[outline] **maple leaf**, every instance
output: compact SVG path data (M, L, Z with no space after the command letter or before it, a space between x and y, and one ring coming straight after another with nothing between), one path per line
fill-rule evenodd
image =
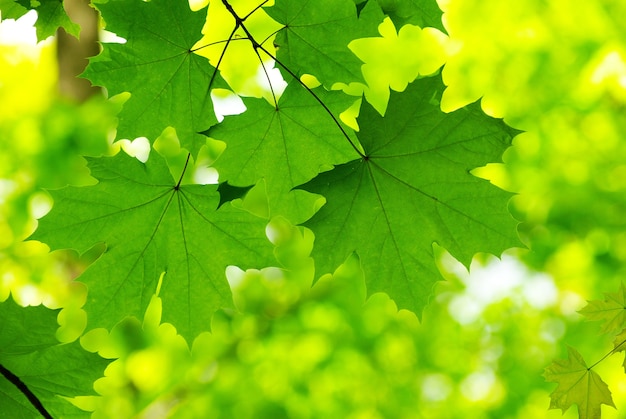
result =
M578 312L592 321L602 321L601 333L614 333L626 328L626 288L622 283L618 292L612 293L605 293L605 300L595 300L589 301L587 305Z
M217 122L210 95L211 88L226 87L225 83L207 59L194 53L193 47L200 38L206 15L199 12L192 12L186 1L153 0L149 2L139 1L112 1L98 6L107 24L107 28L127 40L124 44L106 43L101 54L91 59L83 75L96 85L107 87L110 96L125 92L132 93L119 115L118 138L132 139L144 136L152 140L156 139L167 126L175 127L181 145L195 155L207 139L199 133Z
M247 109L245 113L225 118L222 123L211 128L204 134L227 143L227 148L214 165L220 174L220 178L234 185L252 185L260 178L265 178L271 215L281 214L296 224L312 216L312 206L306 198L294 193L288 193L292 188L315 177L323 165L344 163L357 156L348 139L353 132L341 126L338 118L333 119L333 115L338 115L349 107L356 99L339 92L328 92L321 87L313 90L312 94L296 81L286 87L276 106L270 105L266 100L253 98L243 99ZM316 100L314 94L324 103L325 108Z
M55 34L59 27L63 27L66 32L78 38L80 31L80 26L72 21L65 12L63 0L40 0L36 2L32 2L29 0L0 0L0 9L3 19L18 19L30 10L36 10L38 17L35 23L37 39L41 41Z
M597 373L588 368L583 358L575 349L568 347L568 360L556 360L545 369L544 376L547 381L559 383L557 387L551 394L551 400L550 409L561 409L564 413L573 404L578 405L579 419L599 419L601 415L601 405L603 404L615 407L611 394L606 384Z
M206 25L203 30L203 37L197 44L207 47L199 49L197 53L207 58L214 63L219 63L219 70L221 75L232 88L232 90L243 96L250 96L261 97L268 93L268 88L259 83L250 83L258 76L260 62L265 62L265 66L269 69L269 56L275 56L275 51L271 44L277 31L282 28L280 24L269 17L255 0L247 0L228 3L228 9L223 1L215 1L209 2ZM254 44L248 41L235 42L245 40L250 36L257 40L262 41L263 47L268 56L259 53L258 49L253 47ZM239 25L234 15L243 20ZM231 42L223 42L229 38Z
M17 20L28 12L30 8L30 1L27 7L23 6L15 0L0 0L0 11L2 16L2 20L9 19L13 19Z
M55 417L74 417L86 414L59 396L70 397L95 394L92 385L97 378L101 377L108 362L99 356L84 351L78 342L60 344L55 337L55 333L58 328L57 320L58 310L50 310L42 306L32 307L21 307L12 301L8 300L0 304L0 365L19 378L42 403L46 410ZM5 377L6 371L0 377L0 404L4 417L38 417L38 413L22 392Z
M78 38L80 31L80 26L72 21L68 16L64 8L64 2L59 0L39 0L39 6L35 8L38 14L38 18L35 24L37 36L38 40L43 40L55 34L58 28L61 27L68 33Z
M435 0L428 1L420 0L377 0L384 13L388 15L395 25L400 28L406 24L416 25L422 28L427 27L433 27L439 29L445 33L445 29L442 23L442 12Z
M191 337L203 330L208 330L212 313L220 307L232 307L232 297L224 272L227 265L264 266L272 257L273 249L264 234L266 221L229 204L219 207L220 197L216 185L182 185L174 181L163 158L153 152L146 165L122 153L112 157L88 160L92 175L100 181L97 185L81 188L71 187L51 192L55 202L53 210L41 220L38 229L31 238L45 242L53 249L70 248L83 252L98 242L104 242L108 250L79 277L90 288L86 307L91 327L110 327L127 315L140 316L148 306L151 296L156 292L160 276L165 272L158 294L163 300L163 320L174 324L183 336Z
M277 35L275 40L278 61L287 67L297 75L312 74L326 86L330 87L337 82L347 83L364 80L361 71L362 62L349 50L348 44L355 39L378 35L377 29L384 17L376 2L369 1L357 17L356 4L351 0L276 0L274 6L265 9L268 15L285 26Z
M358 120L360 130L357 135L365 151L363 158L338 166L298 188L323 195L328 201L315 216L304 224L316 233L316 243L312 254L320 274L332 271L354 250L362 260L369 293L387 292L401 308L406 308L418 313L426 305L432 286L439 276L434 262L432 246L435 242L444 247L468 267L474 253L481 251L500 254L503 250L520 244L516 231L516 222L506 209L510 194L468 173L471 169L499 160L517 131L506 126L502 121L486 116L477 103L450 114L441 112L438 101L444 88L441 77L418 79L402 93L392 93L386 116L382 118L368 103L364 102Z

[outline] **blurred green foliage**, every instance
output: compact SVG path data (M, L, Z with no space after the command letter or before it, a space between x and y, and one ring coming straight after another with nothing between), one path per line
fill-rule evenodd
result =
M92 417L194 417L497 418L562 417L559 411L547 411L552 384L544 382L541 372L553 358L566 356L565 344L574 345L591 365L610 350L610 337L597 338L598 324L584 323L578 313L585 301L616 290L623 277L626 255L625 193L626 183L626 118L626 26L619 19L626 14L626 2L603 0L573 4L563 0L512 2L465 0L440 1L448 34L407 26L396 28L388 21L380 27L381 37L353 42L352 49L366 64L363 70L369 86L344 86L348 91L363 92L379 111L384 111L389 89L402 90L413 77L434 72L444 61L445 109L451 110L481 98L484 110L525 131L505 156L506 165L491 165L475 172L518 194L510 207L523 223L519 229L532 251L518 251L499 260L478 255L469 274L441 250L441 269L448 281L440 283L420 322L380 293L365 301L364 280L354 257L333 275L316 280L309 257L313 234L274 219L273 227L278 267L246 272L229 269L238 311L218 313L211 329L188 346L172 325L160 323L160 300L155 296L143 320L129 318L110 331L96 330L81 338L82 346L114 360L94 387L102 397L80 397L73 402L94 413ZM82 333L85 288L72 280L98 252L80 258L68 251L49 254L43 244L22 242L51 203L42 189L91 182L80 156L107 153L116 110L98 98L81 106L62 101L55 92L54 47L49 43L37 48L4 44L0 58L0 299L6 300L10 292L18 303L62 307L60 339L72 340ZM624 417L626 394L620 357L610 357L595 369L609 385L618 411L603 407L603 417ZM266 90L246 83L259 69L239 68L234 60L227 78L249 94L268 95ZM403 67L376 51L405 51L412 47L429 57ZM159 150L180 166L179 148L168 153L165 134ZM199 165L213 161L210 152ZM577 417L573 408L564 417ZM262 29L273 23L260 21Z
M521 231L533 250L524 259L538 269L547 269L560 284L590 295L600 279L608 289L616 288L623 275L625 248L624 200L626 144L622 138L626 122L623 116L626 99L626 28L620 18L626 11L624 2L611 0L587 2L574 7L565 1L531 1L514 4L485 1L460 0L448 2L446 17L451 39L449 47L451 53L443 72L446 83L450 86L444 95L444 107L452 109L482 97L482 104L487 111L526 131L505 156L506 167L498 168L497 184L519 193L512 208L524 222Z
M0 57L0 107L4 110L0 115L0 200L3 204L0 210L0 300L6 299L10 292L18 303L25 305L35 305L43 303L52 308L72 306L77 309L84 303L85 288L71 281L93 257L87 254L83 261L71 252L57 252L48 255L46 246L36 242L22 242L35 228L35 219L45 215L52 203L44 188L57 188L70 184L80 185L92 182L81 155L101 155L109 150L108 138L115 121L112 106L99 97L79 106L60 98L56 92L55 52L53 43L48 42L37 47L25 44L3 45Z
M526 290L526 297L516 298L514 292L483 301L482 312L465 322L462 312L451 308L464 296L463 286L478 287L482 275L460 280L451 274L420 324L413 312L399 311L385 294L376 294L365 301L365 286L357 257L352 257L332 275L324 276L310 287L314 274L309 256L313 237L309 231L275 220L278 259L288 256L289 266L244 272L234 268L228 271L238 311L218 312L211 325L212 332L197 337L190 350L170 324L159 324L160 301L155 297L143 321L128 319L109 333L102 329L90 332L80 340L88 350L99 350L102 356L116 358L96 385L102 399L81 400L83 407L95 409L95 417L131 416L158 417L166 412L173 417L288 417L405 418L522 417L545 415L550 384L544 382L540 373L554 354L554 346L566 329L556 306L556 295L543 306L532 299L531 285L515 285ZM457 270L465 269L447 255L444 262ZM529 284L550 280L529 276Z

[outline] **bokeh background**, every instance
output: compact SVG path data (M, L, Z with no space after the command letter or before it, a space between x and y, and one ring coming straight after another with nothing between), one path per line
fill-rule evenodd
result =
M497 1L493 0L440 0L446 32L409 26L397 28L388 20L380 26L381 37L354 41L350 47L364 62L363 72L369 85L336 86L356 95L362 93L383 113L390 89L401 90L416 77L431 74L442 66L447 89L441 106L447 112L480 99L485 111L524 131L505 154L503 163L476 169L475 173L516 194L509 207L521 222L518 232L530 249L513 249L500 257L477 255L469 272L442 249L437 249L444 282L438 283L429 306L420 315L398 310L389 298L379 293L368 298L356 257L351 258L331 276L315 277L309 256L314 235L279 218L271 222L272 240L277 247L275 267L244 272L233 266L227 270L238 311L217 313L211 331L188 343L178 336L174 325L160 323L160 301L156 295L143 319L127 318L111 331L93 330L80 338L83 347L113 361L95 387L100 397L80 397L73 401L97 418L223 417L312 418L559 418L562 412L548 409L553 383L545 383L542 370L555 358L565 358L567 345L577 348L590 365L611 351L612 336L600 335L599 323L586 322L578 312L588 301L618 290L626 267L626 89L626 3L619 0L596 0L576 3L560 0ZM73 341L83 334L86 318L82 309L88 290L75 279L102 250L97 246L82 256L66 250L50 253L44 244L25 240L53 203L44 189L94 183L81 156L125 152L146 159L145 139L112 144L119 101L105 101L100 91L80 100L59 82L58 45L55 36L38 43L33 25L37 15L31 12L16 21L2 20L0 32L0 302L12 297L18 304L60 308L58 337L62 341ZM269 96L258 65L244 65L246 51L233 50L224 63L225 77L240 94ZM609 357L594 368L610 386L617 409L603 406L603 418L626 418L626 383L620 354ZM175 168L185 157L167 131L155 146ZM206 167L213 157L209 151L196 162L195 180L213 181L216 174ZM270 33L277 29L261 12L253 30ZM211 3L211 15L229 31L218 1ZM224 94L224 113L238 110L236 100ZM243 0L232 3L244 9L257 3ZM213 61L219 49L202 51ZM253 195L241 205L255 206ZM563 417L578 417L573 407ZM218 30L199 41L208 43ZM114 39L102 31L99 39Z

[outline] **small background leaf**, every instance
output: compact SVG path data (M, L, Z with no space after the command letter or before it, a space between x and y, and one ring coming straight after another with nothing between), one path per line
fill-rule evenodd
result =
M615 407L608 387L597 373L588 368L582 356L574 349L569 347L567 360L556 360L545 369L544 376L547 381L559 383L557 387L551 394L551 400L550 409L560 409L564 412L573 404L578 405L579 419L599 419L601 415L601 405L603 404Z
M578 312L585 316L592 321L602 321L601 333L615 333L622 330L626 327L626 288L622 282L619 291L612 293L605 293L605 300L595 300L589 301L587 305Z

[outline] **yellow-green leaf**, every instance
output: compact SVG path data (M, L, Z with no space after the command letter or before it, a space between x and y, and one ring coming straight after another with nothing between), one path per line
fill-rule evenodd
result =
M605 300L593 300L588 302L586 306L578 312L585 316L590 320L603 322L601 329L602 333L614 333L623 329L626 327L626 289L622 283L618 292L612 293L605 293Z
M561 409L564 413L573 404L578 405L579 419L601 419L601 405L603 404L615 407L612 397L607 385L597 373L588 368L582 356L574 349L569 347L567 360L556 360L545 369L544 376L547 381L555 382L559 385L551 394L551 400L550 409Z

